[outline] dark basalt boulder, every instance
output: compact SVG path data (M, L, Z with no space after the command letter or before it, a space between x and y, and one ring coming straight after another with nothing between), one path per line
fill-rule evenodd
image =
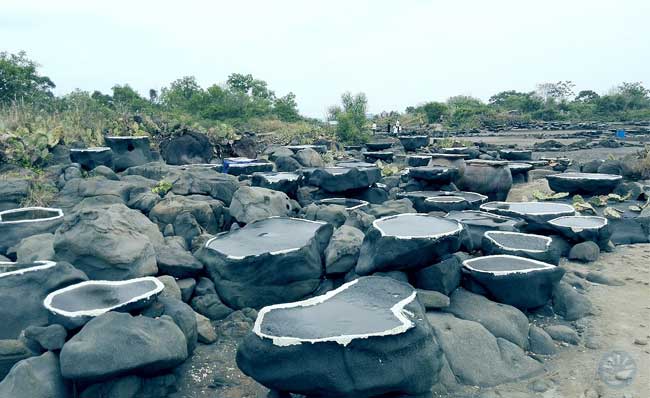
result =
M241 223L246 223L271 217L288 216L292 212L293 207L288 196L282 192L259 187L253 187L243 186L237 190L233 196L229 209L230 213L234 219Z
M592 241L597 243L601 246L606 245L612 235L612 231L607 218L596 216L566 216L556 218L549 221L549 224L563 236L575 242Z
M302 176L296 173L290 172L268 172L266 173L254 173L251 178L252 186L255 186L270 189L283 192L291 197L295 197L298 188L301 184L302 180Z
M458 221L463 225L465 234L463 235L462 246L468 251L472 251L481 247L484 234L487 231L494 230L499 231L518 232L521 227L525 225L524 221L520 219L492 214L487 212L466 210L467 211L451 211L445 217L451 219Z
M622 176L610 174L588 173L569 172L565 173L545 176L551 189L556 192L567 192L573 194L585 194L594 195L611 193L622 180Z
M122 281L84 281L55 291L47 295L43 302L43 306L49 311L52 322L60 324L71 330L81 327L93 318L110 311L128 312L146 307L163 291L164 285L155 277L144 277Z
M368 151L370 152L365 152L363 153L366 160L369 161L373 162L377 160L379 160L387 162L392 162L392 161L394 157L394 153L389 151Z
M54 247L57 260L69 262L86 273L90 279L121 280L157 274L157 269L155 248L163 245L164 239L157 226L139 211L132 210L121 204L84 208L78 211L68 218L55 233Z
M324 167L325 164L322 158L318 152L310 148L305 148L297 151L294 157L303 167Z
M458 191L413 191L411 192L399 193L397 197L404 198L408 198L418 212L427 213L433 211L446 211L444 212L467 210L477 210L479 206L487 201L487 196L472 192Z
M105 166L113 169L113 156L111 148L107 147L92 147L90 148L77 149L77 148L70 149L70 161L79 164L83 170L89 171L94 169L99 166Z
M423 214L406 213L382 218L375 220L364 238L355 272L359 275L367 275L380 271L387 271L422 268L436 262L439 258L459 250L462 225L456 221Z
M342 192L369 187L381 179L381 170L376 167L353 167L349 168L343 167L329 167L327 168L318 168L313 170L309 176L308 180L310 185L317 186L328 192Z
M558 284L565 272L562 268L536 260L508 255L491 255L463 261L463 271L469 280L466 287L470 290L475 290L471 284L476 284L489 293L496 301L522 309L536 308L545 304L550 300L554 288Z
M150 162L154 160L150 148L150 142L148 137L144 136L128 136L122 137L108 136L103 138L107 146L111 148L113 155L113 166L116 171L122 171L130 167L137 166Z
M406 151L414 151L420 148L427 146L429 143L429 137L425 135L415 135L413 136L399 136L398 138L400 142Z
M46 352L40 356L26 359L16 364L0 384L0 396L10 398L69 398L73 392L68 382L62 377L59 364L59 360L55 354L51 352Z
M213 156L213 147L206 135L196 132L188 132L171 138L160 143L160 147L161 155L165 162L172 165L195 164L209 163Z
M465 160L468 156L464 154L442 153L433 153L430 155L431 159L428 165L433 166L454 167L458 169L460 178L464 173L466 164Z
M365 144L365 146L368 151L382 151L392 147L393 143L394 142L369 142Z
M30 326L48 326L48 312L43 305L43 301L48 294L58 289L87 279L83 273L66 263L58 263L46 261L39 261L26 264L18 263L0 263L0 317L0 339L16 339L24 329Z
M519 150L507 149L499 150L499 154L502 159L516 161L523 161L532 160L532 151L528 150Z
M61 209L38 207L27 207L23 208L13 209L0 212L0 254L6 253L9 248L20 243L24 239L34 235L49 233L53 233L63 222L64 215Z
M466 161L465 169L457 183L458 187L463 190L480 193L486 195L492 200L505 200L513 183L511 173L508 167L508 163L501 161L479 160Z
M20 178L3 178L2 183L0 186L0 211L12 209L19 207L21 202L30 194L31 188L31 180Z
M355 397L418 396L429 393L438 376L442 365L440 349L425 316L424 309L417 299L415 290L409 285L390 278L374 276L357 279L323 295L299 302L283 304L263 308L259 313L252 332L244 338L238 349L237 364L242 371L267 387L279 391L302 394L312 397L342 398Z
M134 317L127 313L108 312L91 320L63 346L60 355L61 374L67 379L83 382L92 382L101 381L124 375L137 374L154 375L178 365L188 358L186 338L182 331L174 322L171 317L165 316L156 319L144 316Z
M548 202L489 202L480 206L480 210L509 217L516 217L524 220L527 224L525 229L530 232L541 231L547 231L551 228L548 221L561 216L571 216L575 215L575 209L570 205L562 203Z
M458 169L449 167L435 166L422 166L420 167L413 167L408 169L408 175L417 180L422 180L432 184L444 185L455 181L458 176Z
M290 218L276 217L253 222L240 229L219 235L206 243L196 255L204 263L220 297L229 307L239 309L247 307L260 308L267 305L301 299L316 290L324 273L321 256L333 232L332 226L326 223Z
M556 265L559 263L561 253L556 246L552 245L552 239L546 236L514 232L492 231L486 231L482 240L482 250L485 255L505 254L528 258Z
M429 155L408 155L406 158L407 165L410 167L419 167L426 166L428 165L430 160L431 160L431 156Z

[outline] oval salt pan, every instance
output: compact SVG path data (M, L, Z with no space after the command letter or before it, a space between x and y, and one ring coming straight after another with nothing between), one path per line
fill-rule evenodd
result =
M93 318L110 311L117 311L124 312L142 308L146 306L161 293L165 286L157 279L153 277L144 277L121 281L101 281L95 280L82 282L60 289L49 294L42 303L50 312L54 322L59 323L70 329L74 329L83 325Z
M553 289L559 282L565 272L562 268L543 262L526 258L509 255L490 255L463 261L463 272L469 276L466 286L469 290L477 291L477 287L488 293L496 301L523 309L536 308L544 305L550 300Z

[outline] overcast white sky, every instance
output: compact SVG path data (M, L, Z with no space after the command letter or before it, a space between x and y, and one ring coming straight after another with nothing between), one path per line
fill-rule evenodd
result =
M203 86L224 82L231 72L248 73L267 81L279 96L293 90L304 115L323 117L328 106L338 102L342 91L366 92L371 112L402 110L407 106L459 94L472 95L486 100L494 93L509 89L531 91L538 82L574 80L577 90L588 88L604 93L622 81L641 81L650 86L650 0L550 0L540 1L504 0L459 0L437 1L411 0L284 0L180 1L0 0L0 50L24 50L42 65L42 71L56 82L58 95L76 89L109 91L113 85L127 83L145 95L151 87L157 89L182 76L194 75Z

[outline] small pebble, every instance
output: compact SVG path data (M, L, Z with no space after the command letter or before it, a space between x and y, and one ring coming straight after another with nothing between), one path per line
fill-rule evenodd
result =
M635 346L636 345L644 346L648 344L647 340L639 339L635 339L634 342Z

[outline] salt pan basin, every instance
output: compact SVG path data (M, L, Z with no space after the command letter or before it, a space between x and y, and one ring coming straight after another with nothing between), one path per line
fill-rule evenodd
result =
M423 214L410 213L385 217L375 220L365 236L356 268L356 273L360 275L368 275L375 272L421 268L432 264L442 257L459 250L462 225L456 221Z
M553 289L559 282L565 271L560 267L539 261L510 255L490 255L463 261L463 272L469 277L465 287L476 292L477 285L497 301L506 304L522 309L526 309L539 307L547 303L551 297Z
M298 302L273 305L260 310L252 332L247 335L239 346L237 354L237 364L243 372L269 388L314 397L334 397L418 396L429 391L438 378L440 368L441 352L424 314L424 309L416 298L416 292L410 285L386 277L370 276L351 281L324 295Z

